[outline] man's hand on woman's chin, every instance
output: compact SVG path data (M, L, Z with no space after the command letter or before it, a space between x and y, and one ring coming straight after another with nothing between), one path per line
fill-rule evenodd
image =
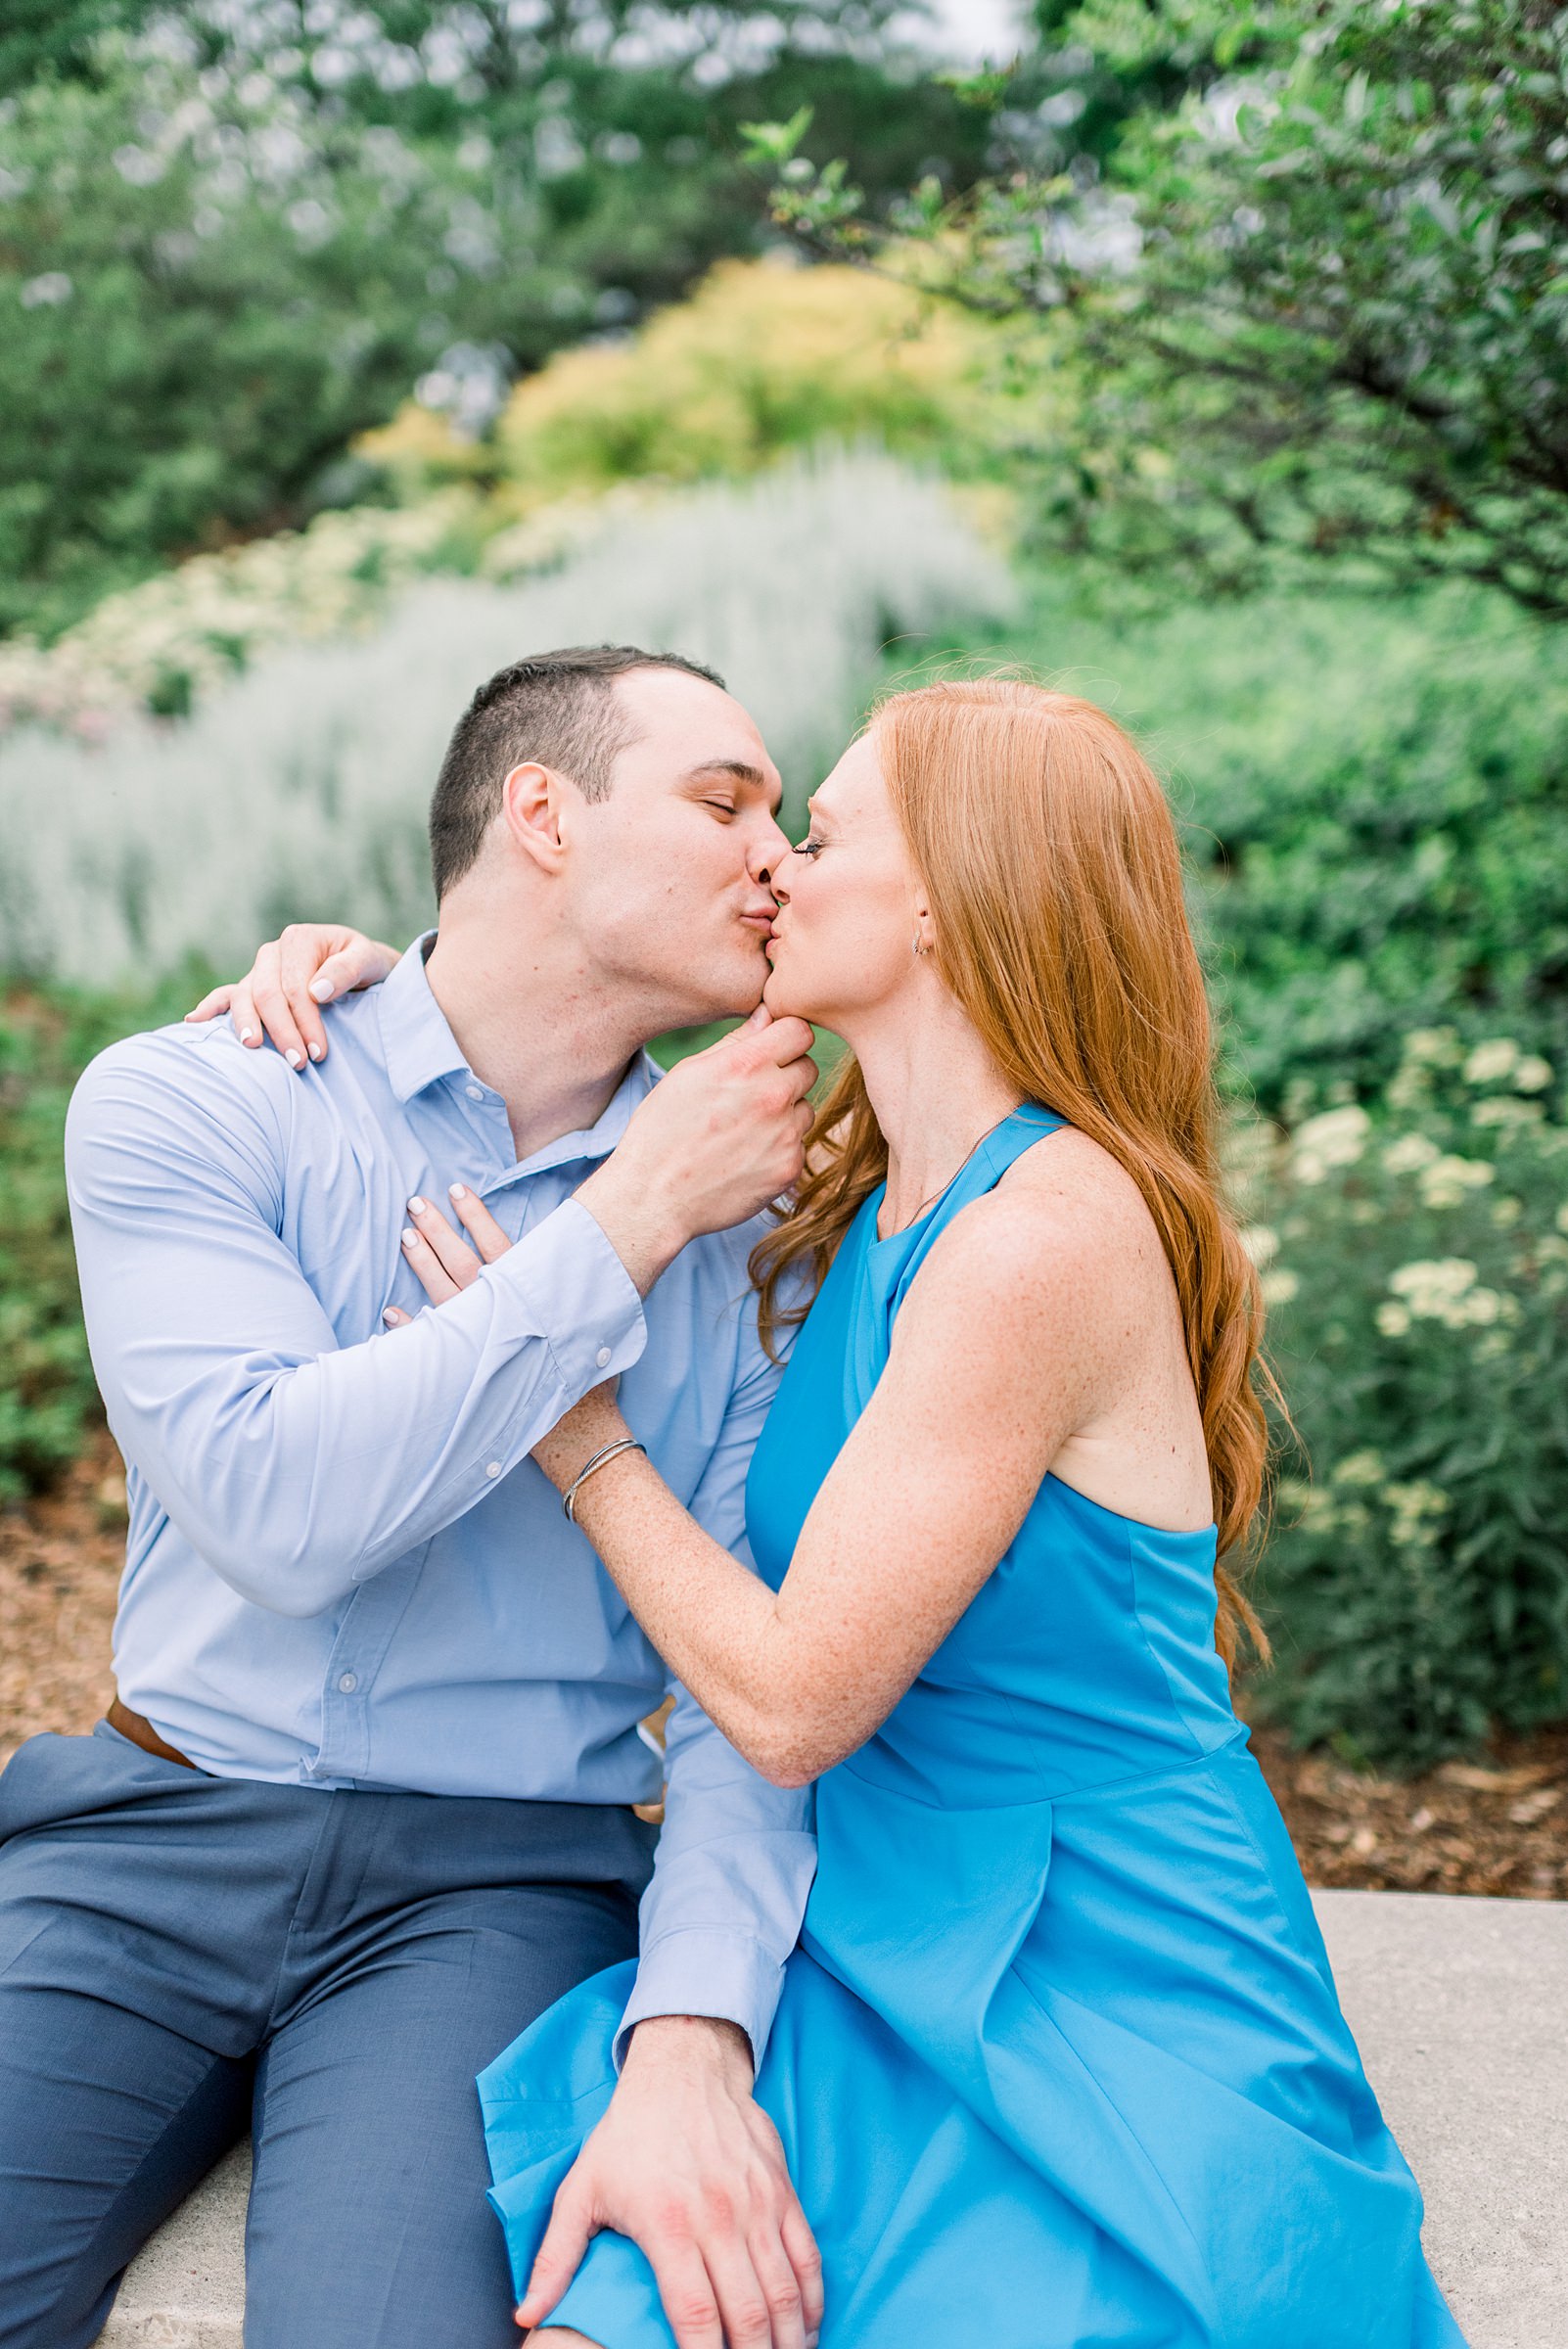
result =
M752 2096L753 2058L746 2035L731 2023L672 2015L637 2025L612 2102L560 2188L517 2321L544 2326L576 2271L593 2234L608 2228L634 2239L652 2266L679 2349L811 2349L822 2320L821 2261L787 2171L778 2135Z

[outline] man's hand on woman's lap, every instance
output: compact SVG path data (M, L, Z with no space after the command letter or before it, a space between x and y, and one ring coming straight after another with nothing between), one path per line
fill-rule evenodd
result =
M611 2105L563 2184L518 2317L525 2326L546 2326L596 2233L609 2228L634 2239L652 2266L679 2349L812 2349L822 2316L821 2260L789 2177L777 2133L751 2094L753 2058L745 2035L732 2024L692 2017L659 2017L637 2025Z

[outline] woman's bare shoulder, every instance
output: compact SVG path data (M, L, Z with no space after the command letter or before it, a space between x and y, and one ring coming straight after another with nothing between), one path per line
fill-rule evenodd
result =
M1054 1239L1081 1222L1100 1233L1108 1246L1117 1246L1137 1235L1154 1236L1154 1224L1146 1201L1130 1172L1103 1146L1076 1128L1063 1127L1023 1153L1008 1169L990 1197L1010 1207L1022 1221Z
M1103 1147L1072 1128L1063 1128L1027 1151L991 1190L958 1213L934 1246L908 1302L914 1306L924 1285L926 1308L958 1318L1006 1348L1081 1339L1097 1353L1128 1317L1169 1288L1169 1269L1151 1215L1133 1179Z

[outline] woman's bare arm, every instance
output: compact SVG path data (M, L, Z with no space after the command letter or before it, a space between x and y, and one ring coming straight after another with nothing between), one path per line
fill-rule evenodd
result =
M643 1456L623 1454L582 1485L575 1512L654 1645L740 1751L776 1783L801 1785L858 1747L886 1717L1004 1554L1063 1442L1092 1416L1125 1371L1131 1317L1108 1312L1106 1225L1085 1201L1006 1185L964 1211L936 1245L899 1314L887 1370L812 1505L782 1589L774 1595L699 1530ZM562 1489L595 1449L624 1430L612 1399L590 1396L534 1451Z

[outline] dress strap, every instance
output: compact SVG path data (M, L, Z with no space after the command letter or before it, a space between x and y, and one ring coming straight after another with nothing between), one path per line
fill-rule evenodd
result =
M1025 1152L1061 1128L1065 1122L1048 1109L1027 1102L1006 1117L984 1137L926 1218L916 1222L905 1235L913 1244L898 1283L900 1296L939 1234L967 1204L991 1191Z
M881 1193L864 1203L860 1242L862 1293L867 1310L859 1314L852 1348L853 1380L862 1406L884 1364L897 1312L930 1250L949 1221L969 1203L992 1189L1021 1155L1066 1124L1063 1118L1038 1104L1026 1103L1006 1117L984 1137L929 1212L906 1230L878 1241L874 1234Z
M954 1191L963 1186L965 1201L981 1195L994 1185L1023 1153L1049 1134L1061 1128L1066 1122L1050 1110L1027 1102L1000 1122L983 1140L953 1185Z

